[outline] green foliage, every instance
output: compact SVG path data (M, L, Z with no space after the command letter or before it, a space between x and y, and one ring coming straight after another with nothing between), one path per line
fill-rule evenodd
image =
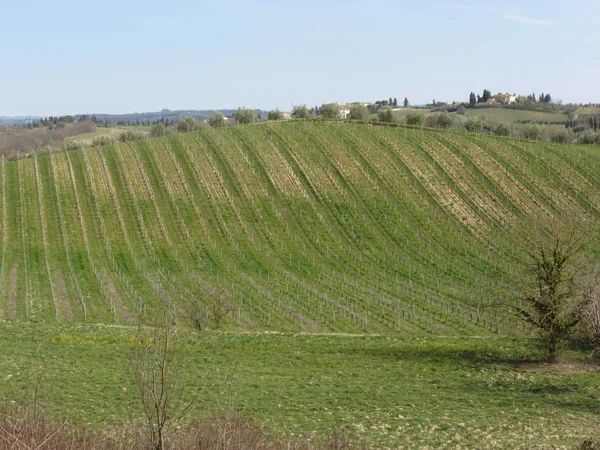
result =
M338 104L334 103L329 103L331 104L323 104L320 109L321 115L323 118L330 119L339 119L340 117L340 109Z
M283 113L277 109L276 109L268 112L268 120L283 120Z
M506 136L504 137L510 136L512 135L513 131L512 127L507 123L503 122L501 122L492 127L492 129L493 133L500 136Z
M238 108L235 114L235 119L238 124L247 124L252 123L256 121L256 117L255 116L254 111L248 109L242 108Z
M311 117L310 113L306 105L298 105L293 107L292 116L295 119L307 119Z
M190 117L188 117L179 121L177 125L177 131L181 133L187 132L191 132L196 131L200 129L200 124L194 119Z
M217 128L225 126L225 119L224 115L220 112L216 111L212 115L208 117L208 123L211 128Z
M121 142L129 142L137 140L144 139L145 138L144 134L130 130L124 132L119 135L118 140Z
M441 128L448 128L452 125L453 121L453 120L452 116L446 113L441 113L436 117L435 122L436 127Z
M579 143L589 145L597 143L600 143L600 134L595 132L591 130L585 130L581 135L578 140Z
M409 102L407 97L405 97L403 104L404 108L406 108L410 106Z
M378 114L378 119L380 122L384 122L389 123L394 122L394 118L393 111L391 108L387 107L388 108L383 108L378 111L377 116Z
M350 110L348 118L352 120L356 120L365 121L369 119L369 112L367 107L361 104L354 104L350 106Z
M91 145L94 147L98 147L106 145L111 145L115 143L115 139L112 138L108 136L101 136L94 139L93 140Z
M535 328L542 340L547 353L547 357L550 362L556 361L559 352L565 341L570 338L581 320L584 305L581 295L583 287L578 285L575 274L583 268L575 266L575 260L581 248L581 235L579 230L573 230L566 234L554 232L549 235L548 239L542 238L530 248L526 249L529 256L529 264L524 264L525 270L530 269L533 287L525 292L522 301L522 306L513 306L520 317ZM537 235L544 235L538 231Z
M424 121L424 117L425 117L423 113L419 111L411 111L407 114L406 119L406 123L409 125L423 125Z
M161 122L151 127L150 135L153 137L161 137L167 135L169 130L165 127L164 123Z
M552 142L559 143L568 143L572 142L573 138L573 132L569 129L564 128L566 129L555 130L550 134L550 138Z
M523 135L526 139L533 140L542 140L544 136L544 132L543 128L538 125L529 125L523 129Z
M472 132L478 132L482 130L483 124L482 122L479 118L475 117L469 117L465 123L465 126L464 124L466 130Z

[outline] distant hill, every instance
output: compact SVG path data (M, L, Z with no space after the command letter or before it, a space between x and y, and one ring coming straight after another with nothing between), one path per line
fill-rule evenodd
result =
M166 110L155 112L129 113L127 114L84 114L89 117L95 120L113 123L122 123L126 122L131 123L140 122L155 122L163 119L175 122L187 117L191 117L197 119L205 119L212 114L218 111L222 113L225 117L231 116L235 113L236 109L221 109L217 110L175 110L177 111ZM267 117L267 111L256 109L254 111L257 116ZM81 114L74 116L80 118Z

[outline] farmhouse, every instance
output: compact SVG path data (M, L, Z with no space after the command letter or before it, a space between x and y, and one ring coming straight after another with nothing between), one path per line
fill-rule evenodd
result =
M350 105L348 104L339 104L340 116L342 119L346 119L350 113Z
M506 104L511 104L516 102L517 100L517 95L515 94L510 94L508 93L504 94L499 93L491 98L497 103Z

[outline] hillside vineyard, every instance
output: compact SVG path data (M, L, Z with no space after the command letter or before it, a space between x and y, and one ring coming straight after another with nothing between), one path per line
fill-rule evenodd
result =
M514 263L519 256L515 239L533 216L560 221L586 217L597 219L600 211L600 156L598 149L496 138L489 135L338 123L291 121L232 127L1 162L1 218L0 315L4 319L132 324L166 299L175 303L181 324L190 324L191 311L200 310L202 327L215 328L211 315L216 301L231 305L222 328L280 331L469 334L476 335L522 329L519 325L485 306L500 297L511 299L510 283L521 276Z

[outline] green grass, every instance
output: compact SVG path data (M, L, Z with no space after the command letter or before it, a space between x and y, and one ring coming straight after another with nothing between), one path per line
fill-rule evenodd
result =
M527 341L493 337L403 337L259 333L239 334L186 332L181 337L181 347L185 360L188 397L197 399L189 416L198 417L215 411L217 403L231 403L235 409L276 433L313 434L336 426L357 437L364 437L378 448L460 446L468 448L548 448L575 444L593 436L598 430L600 383L596 370L577 353L568 353L572 363L552 369L531 360L538 355ZM0 363L0 388L3 395L18 402L26 371L34 366L38 342L43 342L41 349L42 360L47 361L44 388L51 387L52 411L73 420L105 427L113 420L127 418L128 412L139 413L135 390L128 371L132 329L97 325L74 326L38 325L8 322L1 325L0 335L3 357Z
M113 127L98 127L94 132L82 134L65 138L65 143L72 143L84 145L91 145L95 139L104 136L116 139L118 138L120 134L126 131L131 131L143 133L145 135L149 135L151 127L143 126L115 126Z
M589 116L600 115L600 106L582 106L584 107L580 107L575 110L575 114L581 116Z
M194 301L206 311L204 327L215 328L209 312L215 296L226 296L236 312L224 321L225 330L259 330L417 335L520 334L520 325L485 306L499 297L517 299L508 281L524 277L515 264L519 257L518 238L533 216L541 214L555 222L600 216L600 154L596 148L516 141L480 134L360 125L345 123L286 122L220 129L48 155L5 163L3 249L4 268L0 289L0 315L4 318L41 321L87 321L130 325L140 309L149 311L163 297L177 303L183 324Z
M467 117L474 117L479 118L487 122L497 122L518 123L529 122L546 124L563 123L568 120L568 115L561 113L555 113L536 111L521 110L499 107L501 108L493 108L469 109L467 112Z

